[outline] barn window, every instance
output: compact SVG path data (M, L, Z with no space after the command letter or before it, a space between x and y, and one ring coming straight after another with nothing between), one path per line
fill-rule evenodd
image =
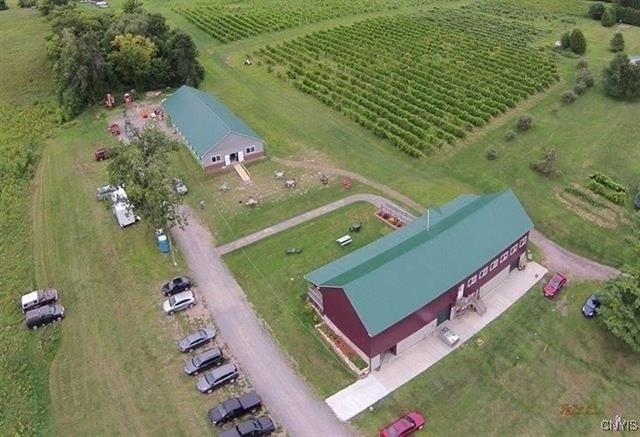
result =
M476 283L477 279L477 275L474 275L468 280L467 285L470 286L471 286Z
M525 236L520 240L519 245L519 247L522 247L526 244L527 240L527 236Z
M221 160L221 156L219 155L215 155L214 157L213 155L211 159L213 163L220 162Z
M480 271L478 277L481 278L485 277L488 273L489 268L487 267L486 267Z
M500 259L501 264L503 262L507 259L509 255L508 252L504 252L501 256Z
M491 262L490 267L491 272L493 270L498 266L499 262L498 258L497 260L496 258L495 260Z
M516 252L518 248L518 244L514 244L516 245L512 246L509 252L510 255L512 255Z
M255 152L255 146L252 145L252 146L246 148L246 154L249 154Z

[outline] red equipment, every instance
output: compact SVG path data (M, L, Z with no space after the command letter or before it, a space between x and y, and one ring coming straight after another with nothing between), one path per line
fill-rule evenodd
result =
M115 123L113 123L109 128L110 133L114 136L119 136L121 133L119 126Z
M128 109L129 108L130 108L133 101L133 97L131 93L125 93L123 97L125 103Z
M343 188L347 190L349 190L351 187L352 183L350 179L348 178L344 178L342 182Z

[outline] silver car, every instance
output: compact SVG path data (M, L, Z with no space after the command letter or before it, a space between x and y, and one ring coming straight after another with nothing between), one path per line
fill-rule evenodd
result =
M180 292L173 295L163 303L163 308L164 312L170 315L176 312L181 311L194 306L197 302L197 298L195 294L192 290L185 290L187 291Z
M239 375L237 367L233 364L229 363L208 371L198 378L196 385L198 390L202 393L211 393L222 385L234 383Z

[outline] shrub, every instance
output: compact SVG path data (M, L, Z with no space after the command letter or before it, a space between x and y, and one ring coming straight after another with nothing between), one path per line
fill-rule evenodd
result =
M617 53L609 65L603 70L603 80L606 93L611 97L624 98L635 98L640 96L640 65L631 64L629 58L623 53Z
M554 176L557 172L556 165L558 156L555 149L548 149L545 153L544 157L540 160L532 164L532 168L539 173L544 176L549 177Z
M580 55L586 52L587 43L585 38L581 30L576 28L572 32L570 36L570 47L573 52Z
M5 0L0 0L0 10L4 10L8 9L8 5L7 7L6 2Z
M562 103L566 104L570 104L574 102L577 98L576 92L575 94L574 91L569 90L569 91L564 92L561 97L561 99Z
M587 61L583 58L580 58L577 64L577 69L580 70L584 69L588 69L589 66Z
M617 10L612 7L607 7L602 15L601 20L602 25L606 27L610 27L614 25L617 21L617 16L616 11Z
M584 94L584 93L587 89L587 85L583 82L581 81L577 81L573 91L577 97L578 96Z
M576 78L576 83L581 82L585 84L588 88L592 87L594 84L594 79L590 70L586 69L582 69L578 71Z
M605 6L603 3L597 2L592 4L591 4L588 11L588 15L592 18L598 20L600 20L605 10Z
M497 152L493 147L489 147L486 152L486 158L489 160L495 160L498 156Z
M523 114L519 116L519 117L516 124L518 129L521 131L528 131L532 126L533 120L531 115L527 114Z
M621 32L616 32L613 36L610 42L610 50L613 52L622 52L624 51L625 43L623 35Z
M36 5L36 0L18 0L17 5L21 8L28 8L35 7Z
M562 34L560 39L561 47L561 48L566 49L570 47L571 35L569 32L566 32Z
M504 140L507 142L509 142L513 141L516 137L517 136L516 132L512 130L508 130L505 134L504 136Z

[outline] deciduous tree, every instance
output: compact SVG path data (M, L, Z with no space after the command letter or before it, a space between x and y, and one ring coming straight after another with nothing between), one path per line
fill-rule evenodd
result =
M108 56L108 60L112 63L114 70L122 83L136 87L147 84L148 78L151 71L152 61L157 52L156 45L147 37L129 33L127 34L117 35L112 42L113 51Z
M171 174L168 170L173 153L177 150L178 144L156 128L147 127L136 134L129 144L120 144L113 149L113 157L110 161L108 167L109 176L111 183L116 185L121 184L126 188L128 198L138 213L154 227L169 229L173 226L183 224L185 219L178 209L183 199L173 189Z

